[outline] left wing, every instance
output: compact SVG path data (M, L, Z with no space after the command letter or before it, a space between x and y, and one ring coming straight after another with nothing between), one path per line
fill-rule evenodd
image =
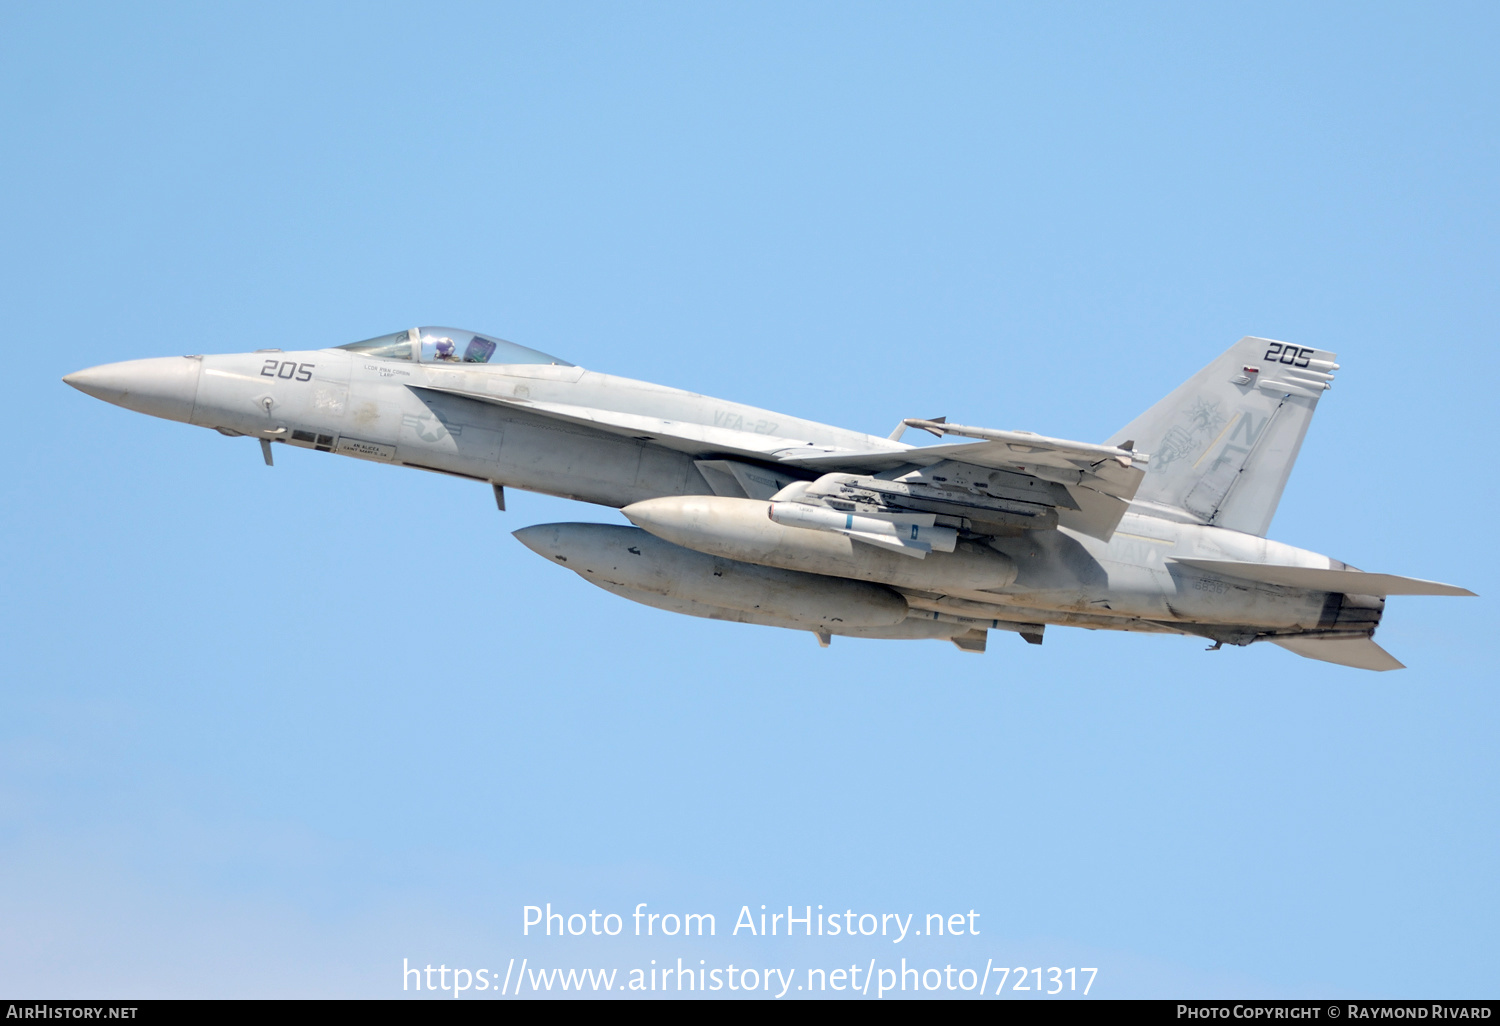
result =
M1141 483L1149 456L1135 451L1129 442L1119 447L1077 442L1021 432L967 427L937 420L906 420L904 424L938 434L977 438L974 442L857 453L804 454L795 450L777 453L783 465L834 472L842 479L854 474L865 490L890 494L892 485L906 485L911 497L944 502L950 506L971 508L973 520L1010 526L1033 527L1065 526L1108 541ZM887 472L911 465L918 469L894 478ZM994 518L991 512L1009 512L1009 518ZM841 481L846 490L856 482Z
M976 442L916 447L892 441L889 447L864 451L836 450L801 439L770 436L735 429L582 406L425 385L409 385L412 390L448 394L645 441L708 459L704 474L716 491L741 474L716 474L718 457L735 456L782 467L791 475L818 476L797 500L880 515L920 513L941 517L940 524L981 534L1065 526L1107 541L1141 482L1148 457L1129 448L1076 442L1026 433L966 427L933 420L908 420L903 423L938 434L977 438Z

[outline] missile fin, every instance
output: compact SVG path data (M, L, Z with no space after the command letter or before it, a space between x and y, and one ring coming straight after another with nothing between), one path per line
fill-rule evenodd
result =
M950 639L959 650L966 653L981 654L985 653L987 642L987 630L971 629L965 633L955 636Z

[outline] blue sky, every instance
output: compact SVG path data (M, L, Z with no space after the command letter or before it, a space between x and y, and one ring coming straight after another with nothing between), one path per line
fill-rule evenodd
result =
M12 437L1 490L0 990L36 996L399 996L401 960L503 968L510 957L626 967L682 954L816 965L895 949L720 937L698 946L522 939L520 907L712 910L726 926L743 904L982 912L983 937L934 939L912 957L1098 967L1101 996L1477 996L1498 986L1494 479L1484 450L1496 427L1497 16L1490 5L51 5L0 11L0 304L10 328ZM1379 640L1411 669L1379 676L1300 660L1270 645L1206 654L1195 640L1055 630L1040 649L1002 635L977 659L941 643L858 642L673 617L589 588L508 537L532 522L620 519L613 511L518 493L502 516L480 485L290 450L268 471L252 442L131 414L65 388L61 375L97 363L155 355L337 345L419 323L469 325L582 364L881 434L912 415L1100 441L1246 333L1338 351L1343 368L1315 420L1271 535L1366 568L1456 582L1484 598L1392 600Z

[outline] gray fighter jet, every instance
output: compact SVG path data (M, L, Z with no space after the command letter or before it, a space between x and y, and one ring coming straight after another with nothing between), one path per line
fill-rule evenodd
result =
M601 588L637 602L689 615L810 631L826 646L832 636L950 640L963 651L982 652L991 629L1011 631L1037 645L1050 625L1201 636L1219 646L1269 641L1305 657L1372 670L1401 668L1372 638L1389 595L1472 595L1465 588L1361 570L1264 537L1319 400L1338 367L1331 352L1254 337L1242 340L1102 445L950 423L943 418L906 420L886 439L649 383L597 373L496 337L452 328L422 327L335 348L147 359L94 367L63 378L82 392L138 412L258 439L268 465L276 443L449 474L490 484L501 511L507 486L619 508L635 526L582 523L538 525L515 532L522 543ZM908 427L963 441L914 446L901 441Z

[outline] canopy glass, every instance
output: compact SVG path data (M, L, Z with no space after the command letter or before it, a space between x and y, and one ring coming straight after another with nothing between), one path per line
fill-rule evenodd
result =
M484 336L464 329L430 326L411 329L338 347L343 350L381 358L410 361L416 356L421 362L478 364L550 364L564 366L574 366L556 357L491 336Z

